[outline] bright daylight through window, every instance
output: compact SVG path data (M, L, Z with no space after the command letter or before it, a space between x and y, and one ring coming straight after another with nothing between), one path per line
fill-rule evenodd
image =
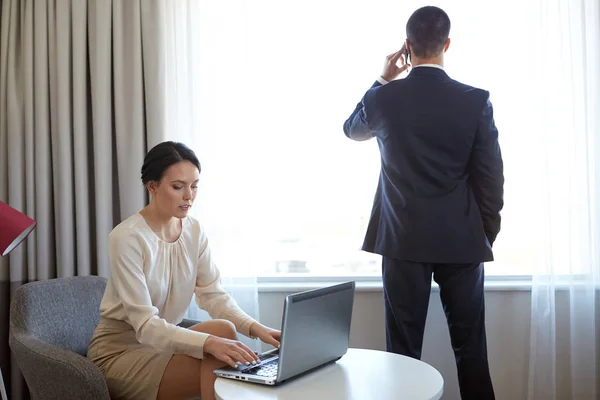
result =
M267 0L200 2L190 17L199 40L187 44L191 55L179 67L192 66L194 83L190 85L192 135L174 138L187 141L197 152L203 166L199 197L194 211L207 227L213 246L222 254L234 252L252 258L258 275L296 274L322 276L380 275L380 257L360 250L369 218L379 171L379 155L376 141L356 143L343 136L342 125L362 96L379 75L386 55L395 52L404 41L406 20L415 9L425 4L420 1L352 1L344 3L312 0L297 2ZM455 79L490 91L505 164L505 205L501 230L494 248L497 261L486 266L487 275L526 275L534 257L532 240L543 216L534 206L541 189L540 166L544 161L529 150L541 139L524 88L536 92L536 80L521 72L515 61L529 59L529 47L520 45L538 8L518 5L516 0L483 3L477 0L437 1L448 13L452 21L451 44L445 60L447 73ZM183 125L182 110L177 124Z

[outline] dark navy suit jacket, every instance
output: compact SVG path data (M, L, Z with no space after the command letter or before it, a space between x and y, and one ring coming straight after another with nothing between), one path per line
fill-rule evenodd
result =
M376 137L381 155L381 170L371 216L362 250L401 260L431 263L474 263L493 260L492 245L500 229L500 212L503 206L503 163L488 92L454 81L439 67L414 67L406 78L383 85L377 82L368 91L344 125L344 132L349 138L360 141Z

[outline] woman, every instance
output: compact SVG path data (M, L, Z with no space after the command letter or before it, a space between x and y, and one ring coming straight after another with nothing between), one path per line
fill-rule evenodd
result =
M146 156L142 170L142 180L150 195L150 205L116 226L109 236L109 248L111 275L100 306L101 318L90 342L88 356L100 369L104 375L112 398L132 400L165 399L186 399L201 396L203 400L214 400L214 370L227 364L235 367L238 362L247 365L258 362L257 355L237 339L236 331L278 347L281 332L258 323L241 310L234 300L220 287L220 274L212 259L205 233L197 221L188 214L196 196L200 165L194 152L181 143L164 142L151 149ZM194 325L189 329L178 327L194 294L198 304L212 316L212 320Z

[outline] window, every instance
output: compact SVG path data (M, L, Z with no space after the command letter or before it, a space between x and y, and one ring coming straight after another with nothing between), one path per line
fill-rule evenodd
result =
M241 253L253 258L261 275L297 274L331 276L340 275L380 275L380 257L360 251L379 174L379 154L375 140L359 143L346 139L341 126L380 72L386 55L398 49L405 37L405 24L411 12L426 3L419 1L380 0L339 2L310 0L298 2L270 0L235 1L197 3L190 17L198 42L187 44L194 55L181 62L192 66L196 81L189 89L193 95L191 105L195 130L182 138L183 132L174 132L178 139L188 142L197 152L203 166L200 194L195 210L208 228L210 237L222 254ZM496 262L486 267L488 275L527 275L535 256L533 242L545 216L535 206L542 190L541 167L546 161L532 150L543 140L534 115L542 113L529 100L543 83L535 79L535 68L540 66L531 47L523 45L523 37L536 38L531 23L539 16L538 3L523 6L515 0L491 2L449 0L436 3L447 11L452 21L451 45L446 57L446 70L453 79L490 90L505 163L505 203L502 230L495 245ZM529 61L531 70L523 71Z

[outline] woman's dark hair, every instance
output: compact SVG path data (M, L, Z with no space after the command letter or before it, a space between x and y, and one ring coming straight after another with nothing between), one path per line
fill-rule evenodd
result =
M168 168L172 165L182 161L188 161L195 165L201 171L200 163L194 152L184 144L179 142L167 141L159 144L154 147L146 154L143 165L141 169L141 178L144 185L151 181L160 181Z
M406 34L415 57L430 58L439 54L443 49L450 32L450 20L448 16L442 9L432 6L427 6L416 10L408 20L406 28Z

